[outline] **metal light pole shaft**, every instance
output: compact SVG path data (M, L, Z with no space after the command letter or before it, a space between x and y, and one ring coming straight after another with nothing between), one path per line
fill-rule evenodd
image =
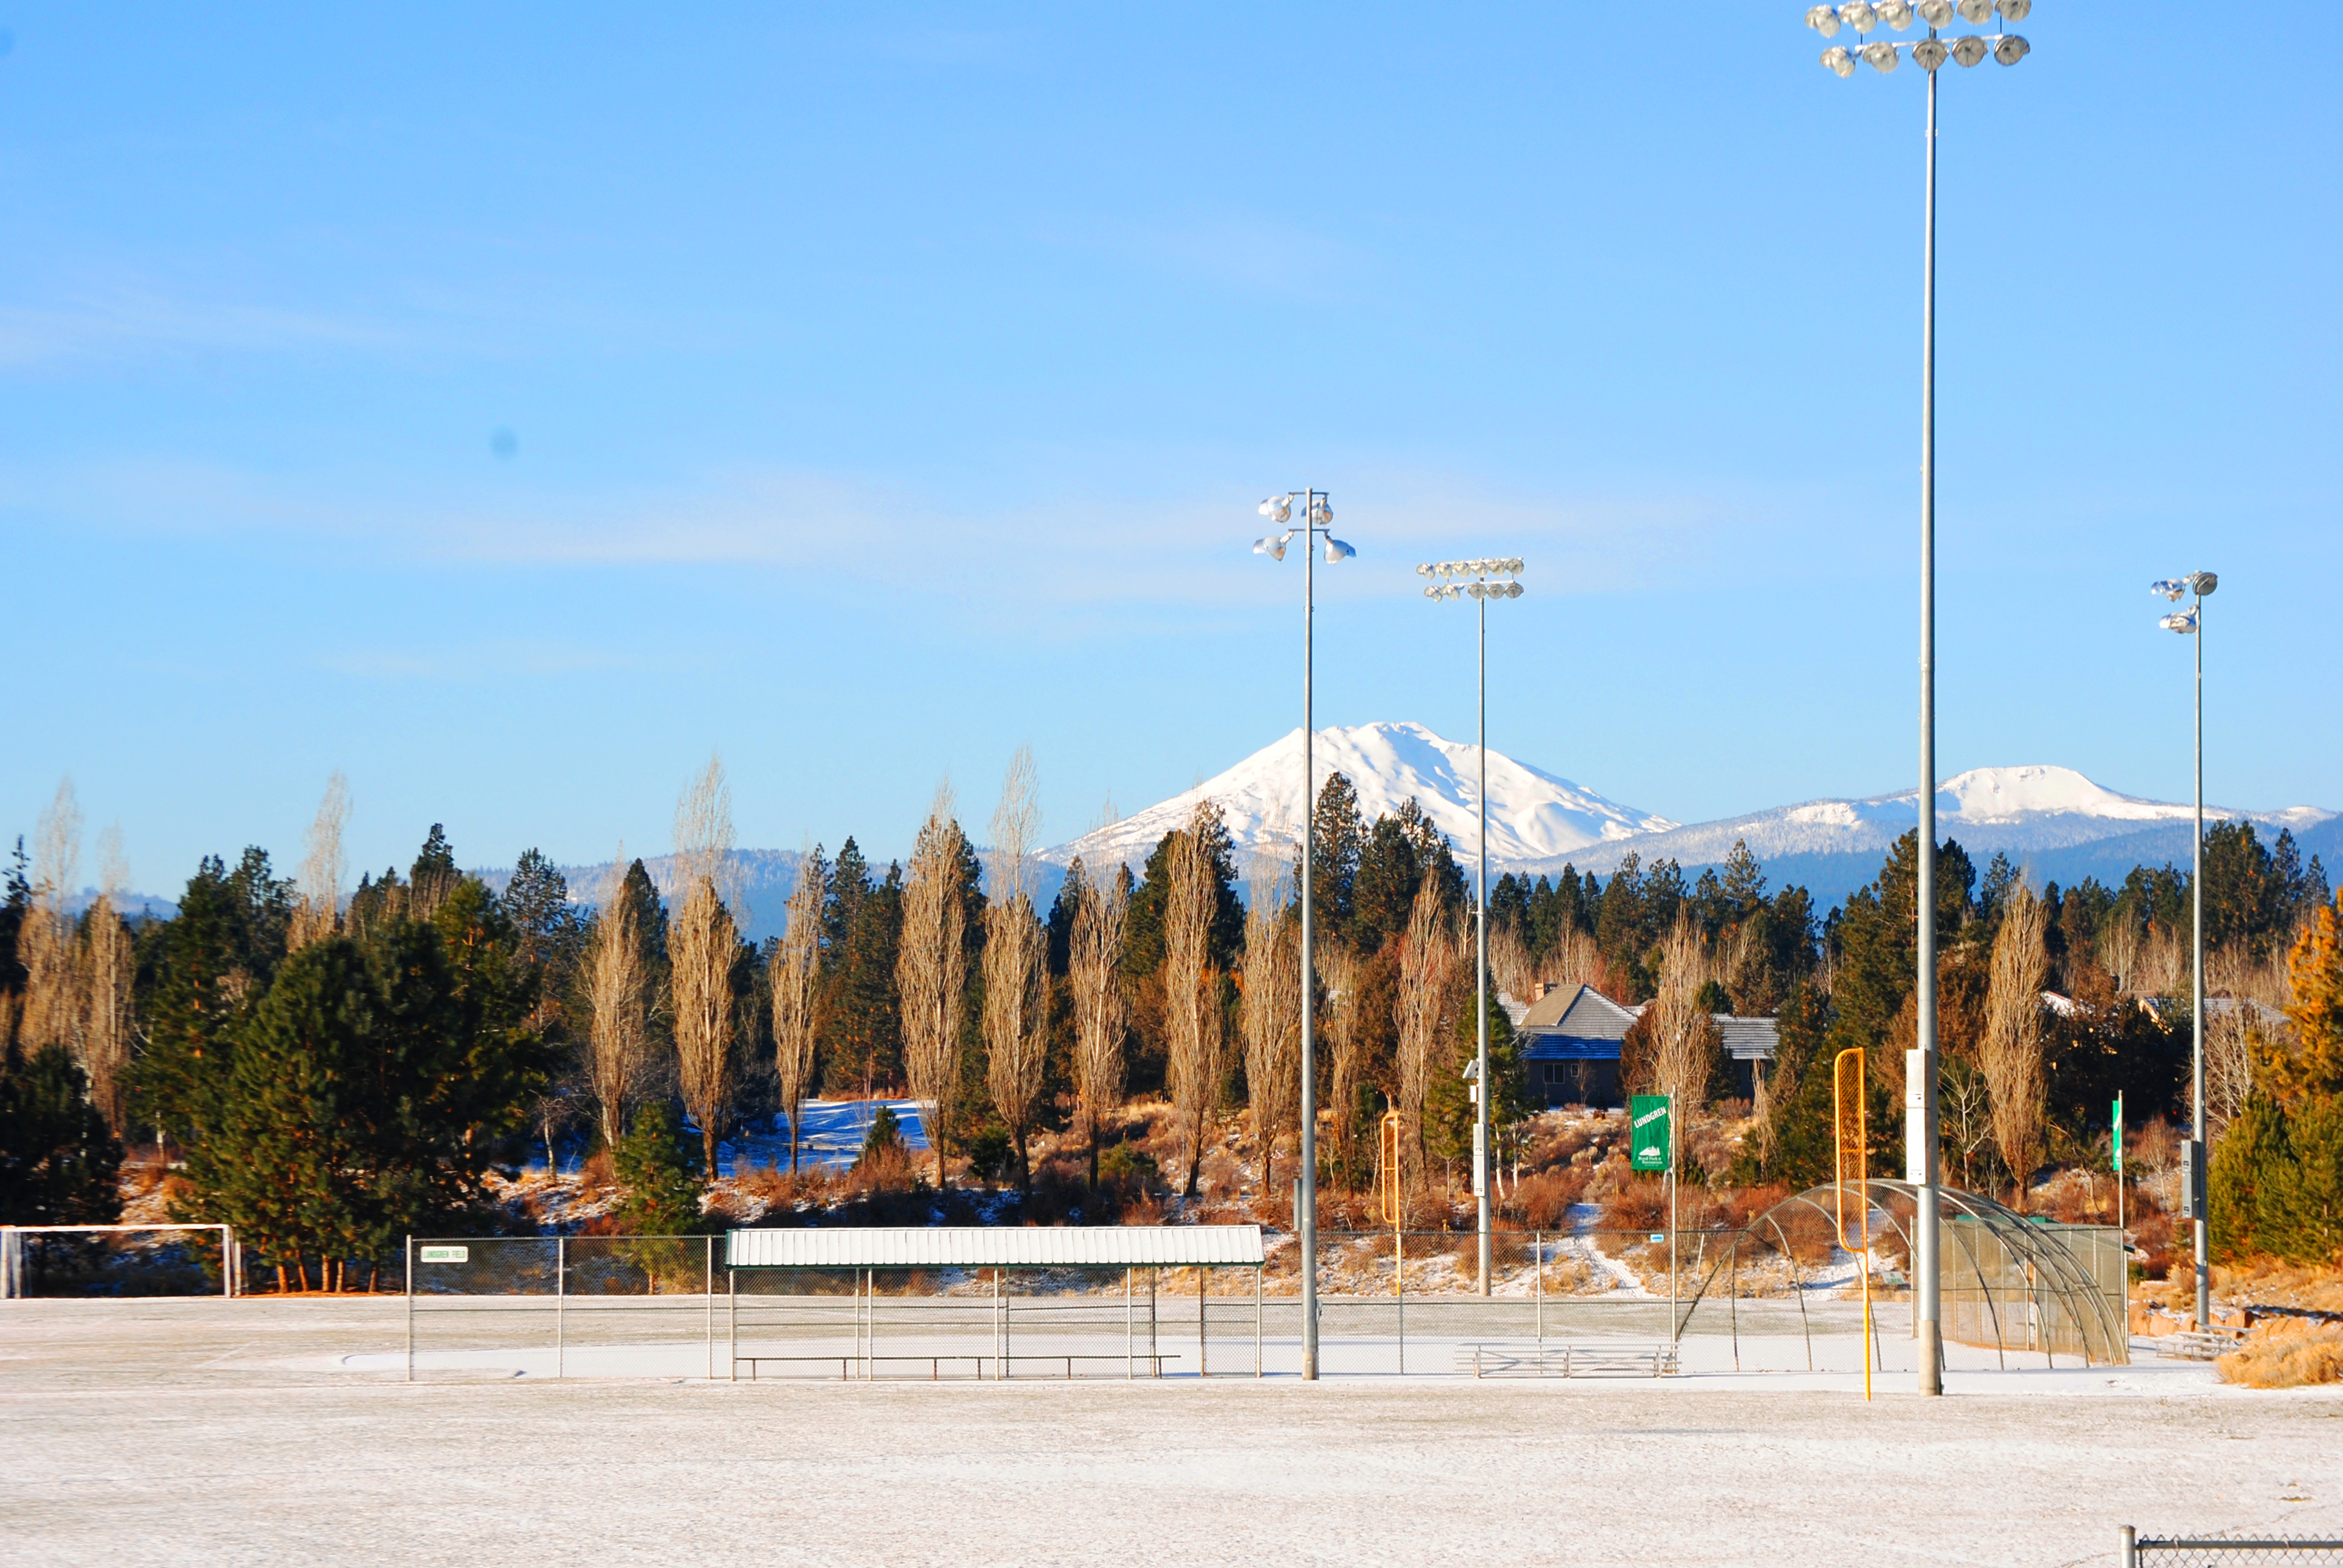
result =
M2203 744L2203 598L2200 587L2195 595L2195 815L2192 839L2192 1040L2194 1212L2192 1216L2196 1327L2201 1332L2209 1326L2209 1196L2207 1185L2206 1077L2204 1050L2204 1008L2203 852L2204 832Z
M1479 825L1476 986L1477 992L1476 1113L1473 1156L1476 1199L1478 1293L1486 1298L1492 1293L1492 1239L1489 1155L1492 1090L1489 1059L1488 969L1487 930L1488 867L1486 777L1486 596L1476 598L1478 657L1477 697L1478 753L1478 810Z
M1313 897L1314 824L1313 759L1314 746L1314 560L1316 549L1315 491L1306 489L1303 498L1305 595L1305 625L1302 842L1301 851L1301 963L1302 1014L1299 1104L1301 1173L1295 1221L1301 1254L1302 1292L1302 1376L1306 1382L1318 1379L1319 1354L1315 1217L1314 925Z
M1907 1166L1916 1187L1915 1277L1918 1326L1918 1392L1924 1395L1942 1394L1937 1123L1937 1046L1936 893L1935 536L1935 397L1936 261L1937 72L1928 72L1926 154L1922 421L1920 783L1917 828L1916 1060L1906 1067L1921 1078L1916 1097L1907 1081ZM1909 1110L1916 1098L1917 1126L1910 1126Z

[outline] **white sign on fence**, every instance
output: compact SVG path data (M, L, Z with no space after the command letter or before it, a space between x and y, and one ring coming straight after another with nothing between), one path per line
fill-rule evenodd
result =
M424 1245L418 1249L418 1261L427 1263L460 1263L468 1261L468 1247L461 1245Z

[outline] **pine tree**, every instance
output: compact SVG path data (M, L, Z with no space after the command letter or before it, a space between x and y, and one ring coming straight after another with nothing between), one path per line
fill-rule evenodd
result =
M26 1058L0 1046L0 1223L21 1225L106 1224L117 1221L121 1207L118 1179L123 1150L87 1096L87 1081L65 1047L52 1045Z
M636 1111L630 1129L613 1151L614 1172L626 1195L618 1212L621 1223L630 1233L660 1236L693 1234L706 1223L701 1211L704 1169L701 1150L683 1132L671 1107L665 1101L653 1101Z
M1312 866L1313 918L1330 935L1346 933L1353 913L1353 889L1367 836L1353 783L1340 771L1331 772L1321 790L1312 816L1313 850Z

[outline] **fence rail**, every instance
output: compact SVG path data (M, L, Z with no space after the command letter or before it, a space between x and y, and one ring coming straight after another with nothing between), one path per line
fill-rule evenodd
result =
M2343 1565L2343 1540L2298 1540L2220 1535L2161 1538L2139 1536L2132 1525L2121 1528L2119 1562L2123 1568L2290 1568L2294 1565Z

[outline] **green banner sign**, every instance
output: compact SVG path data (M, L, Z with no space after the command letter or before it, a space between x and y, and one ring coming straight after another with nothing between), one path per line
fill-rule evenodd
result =
M1670 1128L1669 1100L1666 1095L1635 1095L1631 1098L1631 1169L1636 1171L1665 1172L1669 1165Z
M2111 1169L2119 1174L2123 1170L2124 1107L2120 1093L2113 1102L2111 1139Z

